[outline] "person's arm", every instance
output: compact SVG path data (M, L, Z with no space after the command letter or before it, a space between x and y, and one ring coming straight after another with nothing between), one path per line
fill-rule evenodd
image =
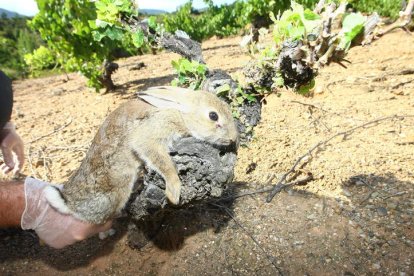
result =
M12 83L5 73L0 70L0 130L2 130L5 124L10 121L12 112L13 104L13 100Z
M11 80L0 70L0 146L4 161L0 168L5 174L13 171L14 175L22 169L24 161L24 148L23 143L19 135L16 133L14 124L10 122L13 105L13 93Z
M9 227L20 227L20 222L25 206L24 185L22 181L9 181L0 184L0 228Z
M26 178L25 182L12 182L0 183L0 228L7 227L20 227L25 230L33 229L38 235L40 239L50 246L56 248L61 248L87 238L97 233L107 231L111 226L112 222L110 221L102 225L96 225L81 221L70 215L62 214L57 211L49 205L44 195L44 188L51 184L32 178Z

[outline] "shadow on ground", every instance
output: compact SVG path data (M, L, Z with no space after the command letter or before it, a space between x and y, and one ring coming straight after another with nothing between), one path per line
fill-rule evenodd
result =
M234 199L229 199L228 195L236 194L238 189L244 185L238 184L230 184L223 195L223 199L218 198L208 202L201 202L187 207L170 210L155 218L133 223L129 218L118 219L113 227L116 231L115 235L102 241L96 236L63 249L57 250L41 244L35 232L16 229L0 229L0 263L7 263L12 266L13 262L26 259L31 261L40 260L47 265L61 271L70 271L82 267L86 267L99 258L112 254L116 245L128 231L131 236L131 228L138 225L142 231L142 236L137 236L136 228L132 233L136 235L129 238L130 247L141 248L150 242L155 246L166 251L175 251L180 249L187 238L200 232L211 229L218 233L226 226L230 218L219 206L232 210ZM131 245L131 238L135 243ZM137 241L142 242L137 245Z
M180 249L184 244L186 238L209 229L213 229L214 233L219 233L228 223L230 218L226 211L233 212L233 205L235 201L234 195L238 194L238 190L244 187L246 183L233 183L229 185L220 198L215 198L208 201L204 201L196 202L184 208L169 209L164 211L157 212L153 216L145 218L141 220L131 220L128 233L128 242L131 247L140 249L145 246L150 242L160 249L168 251L175 251Z
M34 260L41 260L47 265L55 268L60 271L68 271L80 267L87 267L91 262L100 257L111 254L115 245L126 231L126 223L121 221L113 227L118 231L111 239L101 240L96 236L63 249L57 250L41 244L35 232L33 231L25 231L18 229L10 229L0 230L0 263L10 263L11 266L14 261L21 259Z
M171 81L177 76L174 74L164 76L160 77L148 78L138 79L131 81L125 83L121 85L118 85L116 91L119 93L125 93L130 89L133 87L137 87L137 91L136 92L145 90L151 87L167 85L170 85Z
M239 48L240 46L237 44L229 44L227 45L222 45L214 46L206 48L203 48L203 50L204 52L214 50L229 48L235 47Z

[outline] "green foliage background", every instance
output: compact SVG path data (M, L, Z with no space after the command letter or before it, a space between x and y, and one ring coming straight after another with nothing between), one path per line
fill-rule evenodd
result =
M89 84L96 88L100 88L99 77L102 71L101 67L104 60L112 60L120 56L120 52L124 56L137 54L143 51L144 39L142 33L132 33L120 23L120 18L124 16L137 15L137 10L129 0L98 0L94 2L87 0L37 0L40 12L29 23L30 29L27 24L29 18L25 17L10 18L0 17L0 68L13 78L27 76L29 72L35 77L39 71L60 67L65 71L79 71L89 79ZM212 0L204 0L208 5L208 9L201 11L195 11L190 0L174 13L157 16L157 22L163 25L166 31L173 32L177 30L183 30L193 39L201 41L213 36L222 37L239 34L250 23L259 18L271 23L269 15L271 11L275 15L286 10L290 5L290 0L236 0L232 5L215 6ZM397 17L401 6L401 0L349 0L350 4L359 11L370 13L376 11L382 16ZM317 0L297 0L298 3L310 8L314 6ZM37 49L42 45L47 48Z
M378 13L382 16L394 18L397 18L399 12L402 8L402 2L404 1L398 0L350 0L349 2L353 7L362 12L369 13L377 12Z
M24 60L24 55L30 53L35 49L42 45L42 41L39 34L29 28L26 23L27 23L28 17L20 17L8 18L4 16L0 16L0 69L12 78L18 78L26 75L26 66Z

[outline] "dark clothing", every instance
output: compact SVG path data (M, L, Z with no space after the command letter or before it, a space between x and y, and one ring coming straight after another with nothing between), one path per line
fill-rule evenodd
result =
M12 109L13 105L13 99L12 84L11 80L7 77L5 73L0 70L0 130L2 130L4 126L11 118Z

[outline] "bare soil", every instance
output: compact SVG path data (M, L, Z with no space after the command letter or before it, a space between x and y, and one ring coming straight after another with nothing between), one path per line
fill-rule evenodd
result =
M317 79L317 86L312 97L304 97L291 91L281 91L279 95L271 95L266 98L262 121L255 131L255 138L250 145L239 150L235 181L230 188L239 191L261 189L272 174L278 177L290 169L297 159L317 143L335 134L376 119L394 115L407 116L403 118L390 118L335 138L315 153L301 169L303 174L312 173L316 179L306 185L284 190L269 203L264 202L267 194L256 194L217 204L206 204L178 211L165 219L154 241L140 250L131 249L126 242L127 218L116 221L117 235L102 241L95 237L62 250L55 250L40 245L35 233L9 229L0 231L0 275L131 275L277 275L279 271L287 275L413 275L414 271L414 195L413 191L414 179L414 37L402 31L396 31L365 47L354 47L346 58L351 62L346 69L335 63L322 69ZM114 82L120 87L115 93L101 94L95 93L87 88L83 77L73 74L14 82L15 106L13 118L24 141L27 160L23 173L55 183L63 183L79 165L97 129L107 115L121 103L135 97L134 93L152 86L169 84L173 77L171 62L177 55L168 52L120 60L120 69L114 74ZM238 47L239 37L218 40L212 39L203 43L205 60L210 67L223 69L232 74L240 70L250 58ZM140 61L147 66L139 70L130 70Z

